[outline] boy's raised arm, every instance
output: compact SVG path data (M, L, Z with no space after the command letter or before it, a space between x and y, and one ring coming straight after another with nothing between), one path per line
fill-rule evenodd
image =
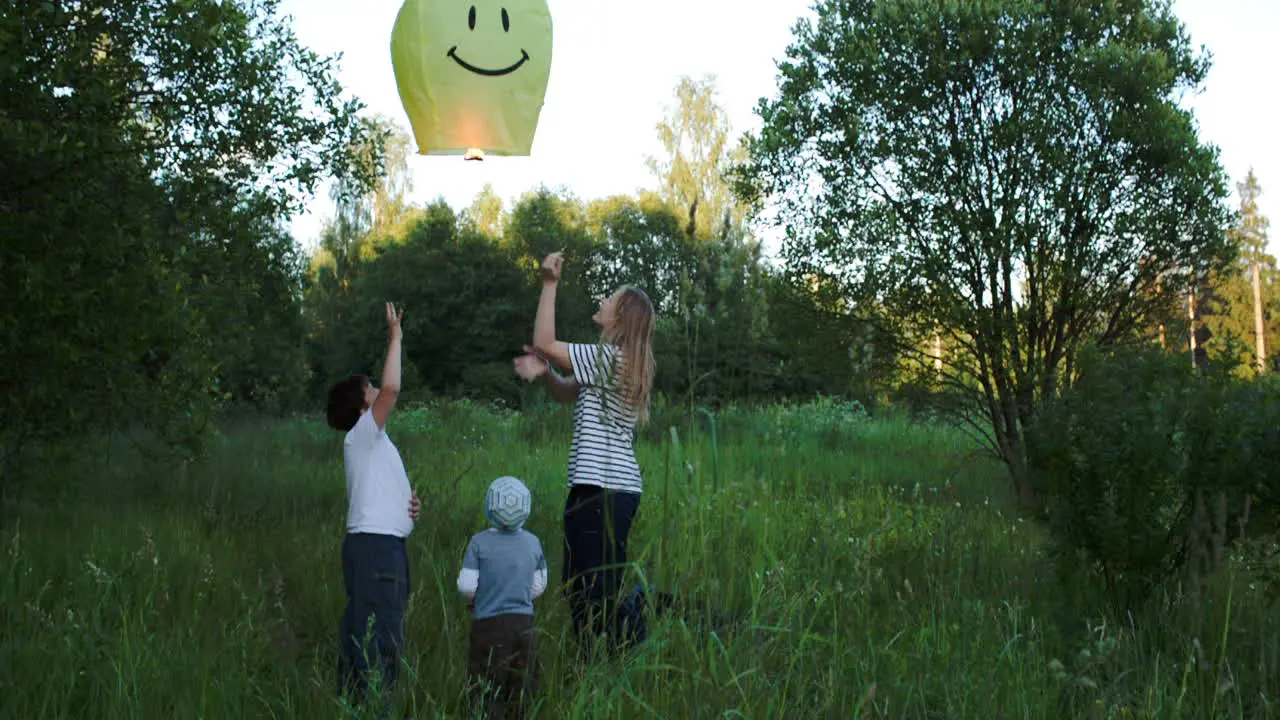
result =
M388 343L387 354L383 367L379 391L372 408L375 423L380 429L384 428L388 417L397 402L401 381L401 351L402 337L401 322L403 311L397 312L392 303L388 302L386 306L386 317L388 325Z

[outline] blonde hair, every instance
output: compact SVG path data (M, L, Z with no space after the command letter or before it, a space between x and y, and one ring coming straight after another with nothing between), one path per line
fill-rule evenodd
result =
M652 341L656 320L653 304L645 292L638 287L626 285L618 289L615 310L616 326L603 339L619 345L621 349L621 356L615 364L617 368L620 394L636 408L638 425L645 425L649 418L649 402L653 383L655 363L652 348Z

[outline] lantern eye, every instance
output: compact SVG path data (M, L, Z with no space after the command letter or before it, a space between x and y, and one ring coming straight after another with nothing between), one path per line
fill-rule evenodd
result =
M470 30L474 31L476 23L476 9L474 5L470 7L468 18L468 22Z
M509 16L508 12L506 8L502 8L501 15L504 32L509 32L510 22Z

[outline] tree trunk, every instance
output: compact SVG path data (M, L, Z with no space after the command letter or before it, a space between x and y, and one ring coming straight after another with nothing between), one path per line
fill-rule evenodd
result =
M1189 337L1192 360L1192 367L1197 369L1198 365L1196 355L1197 349L1196 326L1196 313L1195 311L1196 297L1194 286L1189 292L1188 312L1189 324Z
M1012 435L1005 459L1009 467L1020 507L1027 509L1038 509L1038 496L1035 491L1030 471L1025 456L1025 449L1020 431L1015 431Z
M1204 370L1208 365L1207 350L1205 344L1207 331L1200 325L1200 319L1198 303L1201 299L1197 294L1194 285L1190 291L1188 312L1190 331L1190 340L1192 359L1192 368L1198 370Z
M935 372L941 376L943 366L942 355L942 340L939 328L935 328L933 339L933 351Z
M1026 448L1020 420L1023 414L1018 406L1018 395L1013 388L997 385L995 411L996 438L1002 458L1009 470L1014 490L1020 506L1026 509L1036 509L1038 500L1034 487L1026 456Z
M1253 265L1253 284L1255 319L1256 349L1256 359L1259 372L1265 372L1266 368L1265 326L1262 299L1261 274L1260 264L1256 259Z
M696 194L689 206L688 221L686 228L686 234L690 240L694 240L696 236L696 218L699 201L699 198Z
M1166 325L1162 319L1159 324L1158 328L1159 338L1159 344L1162 350L1167 350ZM1161 274L1157 281L1157 287L1159 291L1163 291L1164 285L1163 278L1163 274ZM1163 312L1161 316L1163 318Z

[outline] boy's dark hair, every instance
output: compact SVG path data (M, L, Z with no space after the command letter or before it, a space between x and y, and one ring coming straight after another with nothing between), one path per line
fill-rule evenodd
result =
M369 378L362 374L354 374L334 384L330 389L327 407L327 422L334 430L349 431L359 419L364 406L365 389L369 384Z

